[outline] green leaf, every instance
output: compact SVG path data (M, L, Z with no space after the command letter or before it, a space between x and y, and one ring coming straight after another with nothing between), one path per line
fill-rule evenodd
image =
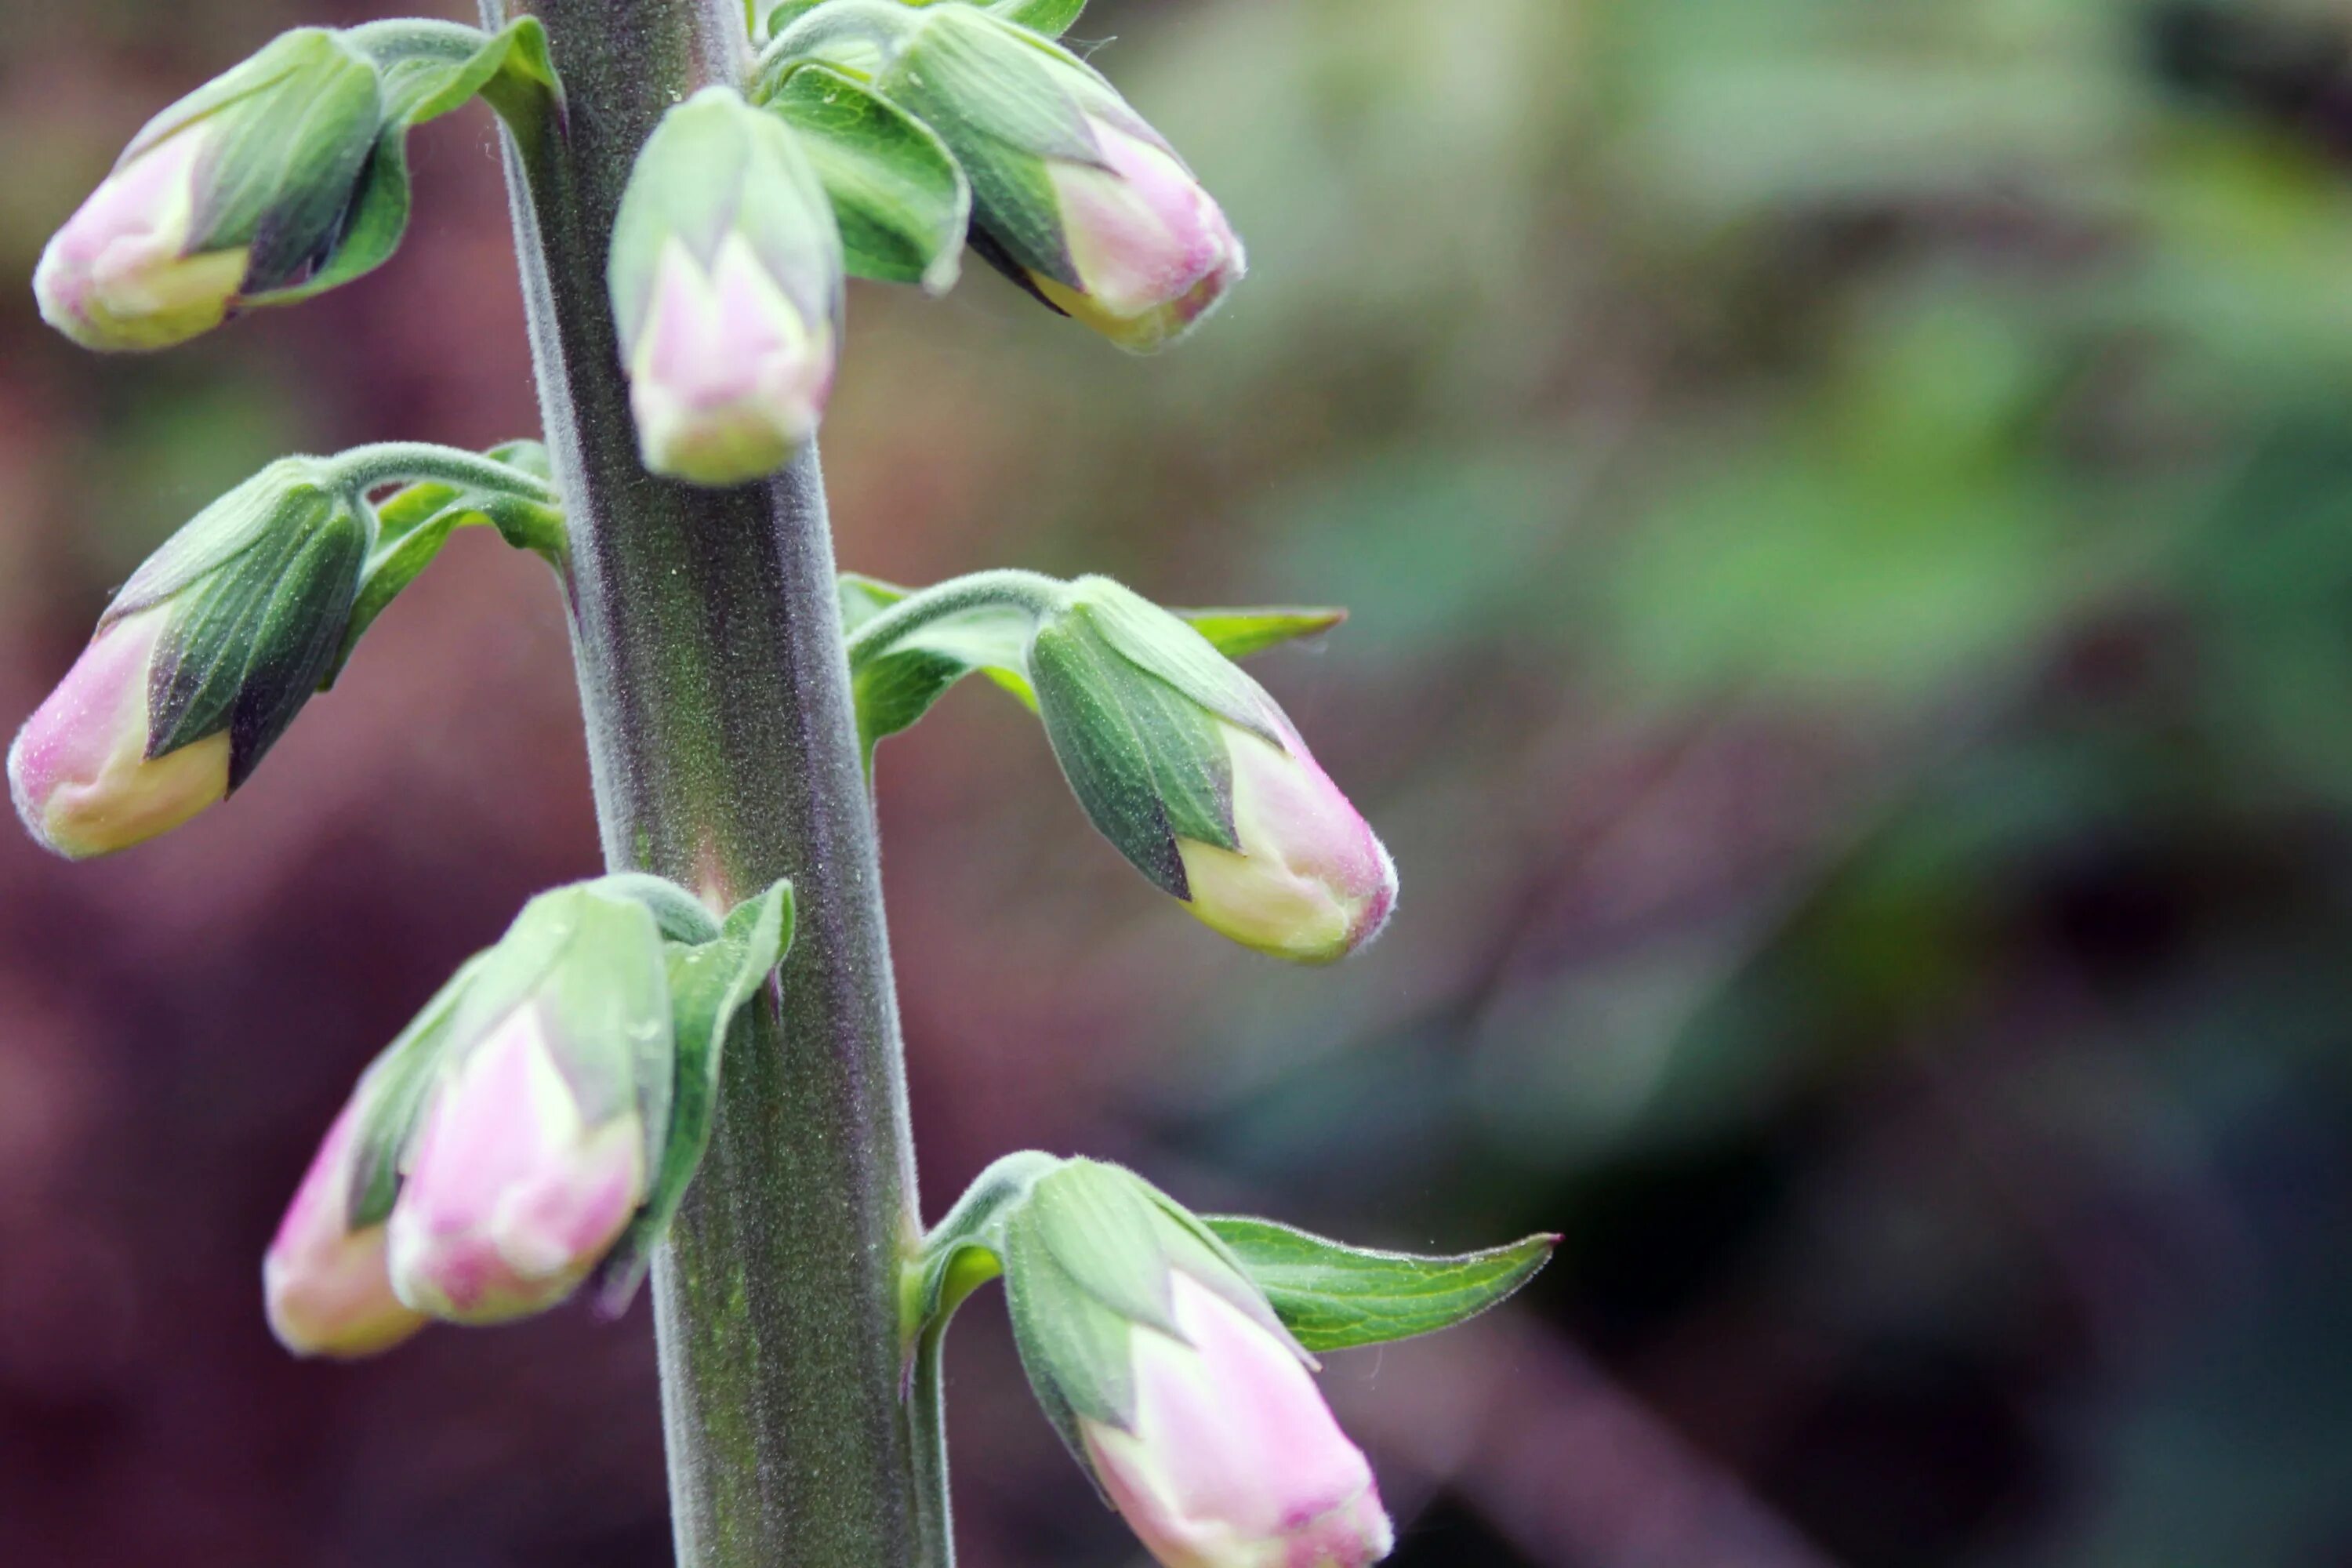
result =
M652 1177L647 1200L600 1268L596 1290L600 1310L616 1316L631 1300L707 1152L718 1097L723 1049L745 1006L770 979L790 949L794 921L791 883L781 881L729 913L718 940L699 944L670 943L667 950L677 1063L668 1130L660 1165Z
M795 68L764 106L801 132L802 144L832 201L850 273L879 281L919 284L931 294L944 293L955 282L971 211L971 189L961 169L931 129L871 88L831 67L813 63Z
M1313 637L1336 627L1347 620L1348 611L1334 607L1266 607L1249 609L1171 609L1171 613L1193 626L1222 656L1237 660L1297 639Z
M1549 1261L1559 1237L1541 1234L1502 1247L1450 1258L1426 1258L1355 1248L1266 1220L1234 1216L1210 1216L1205 1223L1238 1259L1300 1343L1310 1352L1332 1351L1401 1340L1451 1327L1493 1307L1518 1289Z
M1079 19L1087 0L995 0L987 8L999 16L1048 38L1057 38Z

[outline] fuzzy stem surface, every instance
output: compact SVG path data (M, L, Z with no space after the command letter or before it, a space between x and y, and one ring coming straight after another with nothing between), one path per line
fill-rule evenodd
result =
M669 876L720 911L782 876L793 879L799 924L785 970L728 1048L712 1147L655 1268L653 1285L678 1563L685 1568L940 1568L950 1561L935 1436L904 1393L911 1345L900 1314L903 1274L920 1242L898 1024L883 912L874 820L861 773L822 479L814 447L772 482L715 492L659 479L640 467L604 277L612 225L631 165L662 112L705 85L740 81L751 57L740 0L482 0L491 28L529 12L543 21L567 94L565 123L507 137L509 183L549 450L572 531L567 584L595 794L609 868Z

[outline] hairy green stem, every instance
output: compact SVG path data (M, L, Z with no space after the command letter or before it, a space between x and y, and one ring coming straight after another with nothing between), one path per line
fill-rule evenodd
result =
M337 481L365 492L395 484L435 483L509 496L551 509L557 505L556 490L534 476L488 457L457 448L420 443L382 443L350 448L331 459Z
M482 0L491 27L527 9L545 23L569 104L565 124L509 139L509 179L551 457L572 530L568 585L593 778L609 866L670 876L720 910L783 876L793 879L799 920L783 974L729 1044L711 1149L655 1268L654 1289L677 1554L684 1568L944 1568L950 1557L930 1406L904 1397L913 1345L902 1319L903 1279L920 1242L898 1020L881 901L875 828L861 773L822 482L813 448L771 483L716 492L656 479L639 466L604 271L614 218L630 166L661 113L708 83L739 81L750 54L740 0Z
M1003 616L1015 623L1024 635L1037 620L1061 607L1066 599L1066 585L1050 576L1023 570L999 569L958 577L908 595L861 626L847 642L848 664L853 670L888 652L912 634L945 622L969 616Z

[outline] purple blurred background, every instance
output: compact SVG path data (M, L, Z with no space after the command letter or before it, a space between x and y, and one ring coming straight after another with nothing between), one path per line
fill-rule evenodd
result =
M1019 1146L1125 1159L1199 1207L1264 1211L1370 1244L1457 1248L1562 1229L1559 1264L1508 1309L1444 1338L1330 1358L1325 1386L1378 1463L1413 1564L1647 1568L2352 1563L2352 1099L2345 1051L2352 975L2352 19L2316 2L1792 0L1098 0L1076 33L1225 199L1255 271L1222 319L1164 360L1128 361L979 269L944 302L860 286L825 449L845 565L913 584L995 564L1110 573L1164 603L1342 602L1349 626L1255 667L1397 853L1405 897L1390 935L1335 971L1296 973L1232 950L1163 903L1086 828L1033 724L993 691L965 689L880 756L881 814L928 1210ZM594 871L594 836L561 608L542 567L464 537L394 609L234 802L158 844L76 868L0 834L0 1561L15 1567L653 1568L669 1552L648 1324L571 1311L499 1331L442 1331L354 1369L291 1363L262 1325L257 1264L282 1203L360 1068L532 890ZM40 327L24 286L41 245L148 113L291 25L367 16L341 0L10 0L0 75L0 725L29 713L137 560L210 498L277 454L400 437L483 447L536 426L491 121L472 110L416 138L417 222L400 258L364 283L152 360L94 360ZM959 1532L972 1568L1138 1561L1030 1404L992 1295L970 1309L950 1356Z

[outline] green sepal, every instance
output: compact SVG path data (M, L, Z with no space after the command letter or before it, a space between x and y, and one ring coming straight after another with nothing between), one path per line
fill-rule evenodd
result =
M663 252L677 243L705 269L712 268L723 244L739 235L776 286L812 326L824 321L840 331L844 260L832 205L802 137L780 117L754 109L732 88L710 87L667 111L636 157L615 217L608 265L608 287L625 357L632 353L648 316Z
M461 995L480 970L484 954L469 959L369 1068L355 1093L358 1122L347 1213L349 1228L357 1232L384 1223L396 1201L401 1179L401 1165L454 1035L452 1028Z
M334 236L383 124L382 93L374 68L333 30L304 26L280 35L251 57L160 112L133 137L115 166L119 169L173 137L201 132L209 138L199 155L186 248L191 253L248 247L246 288L265 289L301 271Z
M391 258L404 237L412 206L405 138L410 131L480 96L522 137L546 121L562 122L563 100L542 25L534 17L522 17L493 35L446 22L392 22L368 25L343 35L352 46L373 59L383 85L383 112L381 128L355 174L356 184L316 268L299 281L255 290L243 297L244 305L295 304L371 272Z
M873 89L827 64L809 63L793 69L761 104L793 126L831 200L850 274L879 281L917 284L931 294L942 294L955 283L971 209L971 191L961 169L934 131Z
M652 911L625 889L607 889L599 879L553 889L530 900L497 944L484 954L481 969L461 999L452 1026L463 1049L488 1037L520 1007L539 1009L545 1034L585 1123L593 1127L635 1110L645 1119L649 1170L668 1128L673 1071L673 1033L662 932Z
M745 1005L764 987L789 951L794 929L793 893L789 881L780 881L730 912L713 939L699 942L670 942L666 951L676 1046L675 1086L661 1159L654 1164L646 1200L599 1268L595 1291L600 1310L614 1315L627 1308L707 1152L718 1097L723 1048Z
M1095 111L1157 142L1157 133L1129 110L1112 87L1077 58L1036 34L971 5L944 4L922 11L923 24L880 73L877 85L930 125L951 150L971 182L974 219L992 247L982 252L1015 279L1031 272L1076 289L1084 286L1066 240L1059 199L1049 172L1050 160L1101 167L1105 159L1087 116Z
M1003 1267L1017 1348L1041 1405L1083 1468L1093 1470L1076 1423L1082 1419L1131 1429L1136 1413L1132 1336L1142 1328L1181 1340L1173 1314L1172 1277L1180 1270L1249 1317L1311 1363L1230 1252L1199 1218L1138 1174L1117 1165L1074 1158L1049 1169L1030 1170L1016 1201L1004 1204L993 1240Z
M320 685L330 689L373 622L424 572L457 528L480 523L493 526L509 546L532 551L562 571L567 544L561 511L515 495L439 482L423 482L404 487L376 508L376 535L365 562L342 642ZM547 454L538 442L517 441L491 448L485 456L544 481L550 476Z
M1390 1342L1443 1330L1482 1313L1514 1294L1549 1261L1559 1237L1541 1234L1505 1247L1454 1257L1425 1258L1352 1247L1270 1221L1237 1216L1210 1216L1202 1223L1223 1242L1301 1345L1315 1352Z
M1279 710L1264 690L1202 633L1181 618L1108 577L1091 575L1077 579L1071 586L1072 614L1088 620L1110 647L1144 675L1171 688L1213 714L1280 747L1287 744L1274 717Z
M1212 715L1125 660L1090 622L1075 616L1040 628L1031 645L1029 668L1046 733L1068 783L1090 821L1149 880L1176 899L1190 900L1190 886L1176 840L1192 839L1231 850L1240 848L1233 814L1231 759Z
M141 567L100 619L100 629L146 609L165 605L168 616L150 674L147 756L159 757L226 730L231 735L228 784L232 791L245 781L330 670L341 642L369 543L369 524L348 497L321 479L312 459L289 458L272 464L202 512Z

